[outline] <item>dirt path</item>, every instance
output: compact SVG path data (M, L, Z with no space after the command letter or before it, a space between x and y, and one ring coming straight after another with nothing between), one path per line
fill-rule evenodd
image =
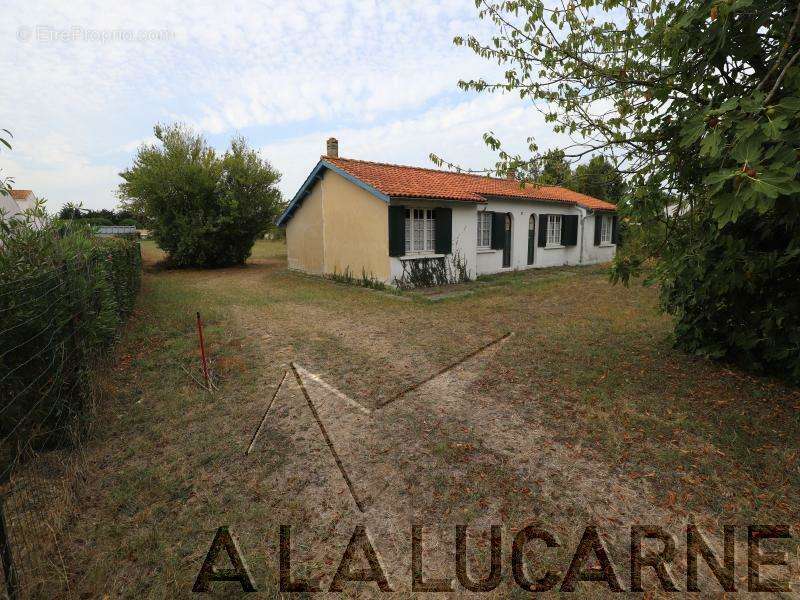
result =
M292 522L297 560L321 578L320 585L326 590L349 538L357 524L366 526L393 591L411 592L411 523L425 525L424 561L426 576L455 579L454 526L466 523L477 540L471 541L471 573L484 573L488 565L488 532L491 525L503 525L504 578L493 597L505 597L520 590L511 581L508 559L513 534L527 523L542 523L562 540L552 559L564 570L585 525L594 524L613 537L633 523L657 524L677 533L685 529L685 519L656 507L647 479L624 480L578 443L568 445L558 442L544 420L536 427L516 413L513 406L481 394L473 385L492 364L498 352L515 352L513 344L503 342L490 347L382 408L330 388L337 384L298 369L307 397L291 373L266 418L252 457L256 469L259 453L281 451L270 442L288 437L305 450L283 458L285 465L262 483L270 491L275 507ZM610 540L619 575L627 588L627 537ZM349 333L344 318L333 318L330 323L338 335L359 338L367 325L360 323ZM253 315L239 315L254 339L269 339L269 334L260 335ZM376 584L352 584L348 589L360 596L378 594ZM391 348L394 343L371 332L370 341L379 349ZM591 592L603 596L602 587L591 586Z

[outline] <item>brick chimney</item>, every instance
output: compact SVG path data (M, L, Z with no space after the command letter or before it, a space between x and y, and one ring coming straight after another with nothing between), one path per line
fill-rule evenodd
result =
M506 171L506 179L511 180L516 180L516 169L512 168L508 168Z
M326 156L334 158L338 158L338 140L332 137L327 140L326 147Z

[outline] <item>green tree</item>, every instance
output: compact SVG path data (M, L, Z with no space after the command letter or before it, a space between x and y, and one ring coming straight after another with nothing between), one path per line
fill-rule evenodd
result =
M547 5L541 0L476 0L480 16L493 22L495 31L486 41L474 36L458 37L454 41L503 66L501 81L472 80L459 82L463 89L480 91L512 91L534 102L557 131L571 136L577 143L565 149L565 158L576 161L589 154L606 153L629 176L630 192L619 207L622 213L649 230L640 256L626 254L617 259L612 277L625 282L638 273L648 256L658 262L652 279L660 283L662 308L675 315L677 342L689 351L736 360L749 367L768 369L800 381L800 202L799 162L800 126L800 5L786 0L679 0L667 2L636 0L572 0L567 4ZM502 148L501 142L489 133L484 137L491 148ZM530 160L500 152L506 162ZM533 154L538 151L534 140L528 141Z
M119 191L125 210L145 217L155 239L176 266L193 266L216 267L243 264L249 256L254 243L269 227L281 204L281 195L276 186L281 176L241 138L233 140L228 151L220 156L209 146L204 138L179 125L156 126L154 132L160 143L140 147L132 167L120 174L125 181Z
M68 202L61 208L58 214L58 217L63 220L79 220L82 216L82 211L81 204L79 203Z
M621 201L627 190L627 186L622 175L616 167L602 155L598 155L591 158L588 164L580 164L575 169L573 183L575 191L582 193L616 204Z
M549 151L543 155L539 161L540 166L538 179L536 179L537 183L562 186L570 188L573 187L573 175L570 163L566 160L564 151L560 149L555 149Z

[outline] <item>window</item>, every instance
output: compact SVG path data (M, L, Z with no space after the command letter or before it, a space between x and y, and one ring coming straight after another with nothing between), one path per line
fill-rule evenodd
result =
M483 211L478 212L477 235L477 244L478 248L489 248L491 245L492 213Z
M435 248L435 209L418 209L406 209L405 214L405 254L434 252Z
M561 215L548 215L547 228L547 246L556 246L561 245L561 227L562 219Z
M608 215L599 215L598 218L601 218L601 223L600 244L610 244L612 241L613 217Z

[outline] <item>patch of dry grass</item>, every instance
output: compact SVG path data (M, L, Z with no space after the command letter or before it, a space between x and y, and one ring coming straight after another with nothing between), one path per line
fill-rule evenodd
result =
M671 349L669 319L657 313L654 289L611 287L601 267L553 269L490 277L468 285L470 293L433 302L416 293L410 301L288 272L279 244L259 241L248 267L210 271L146 269L140 303L119 347L118 367L109 375L117 394L100 419L104 429L88 449L89 472L65 557L72 594L186 598L217 526L229 524L238 536L262 592L276 595L278 524L292 524L297 573L318 574L327 586L356 523L365 523L373 535L395 589L410 590L410 521L428 523L430 574L455 574L451 556L454 525L469 522L477 535L492 523L503 523L506 547L515 531L528 523L540 523L561 537L562 547L537 561L564 570L585 524L598 523L608 534L620 576L627 582L626 528L637 522L655 522L680 537L689 518L718 534L722 523L800 524L798 452L800 393L773 380L755 378ZM293 360L369 408L509 330L514 336L368 417L354 413L320 388L308 385L311 396L368 510L359 514L297 385L287 384L277 396L253 454L244 454L268 400ZM184 368L198 369L193 315L203 313L218 390L212 397L191 381ZM507 547L499 597L521 593L511 582ZM605 597L602 586L583 584L581 597ZM145 244L144 255L150 266L160 258L158 249ZM352 586L351 595L374 592L375 586Z

